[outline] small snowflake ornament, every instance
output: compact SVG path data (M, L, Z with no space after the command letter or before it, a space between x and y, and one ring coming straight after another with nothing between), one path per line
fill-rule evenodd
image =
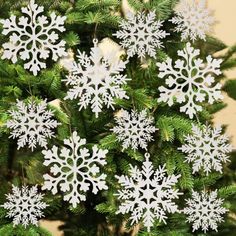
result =
M94 42L94 46L91 50L90 56L87 56L83 51L83 53L78 50L78 56L77 54L78 63L74 62L71 67L69 75L65 81L67 85L71 86L65 98L71 100L78 99L79 109L86 108L91 104L92 111L96 114L96 118L104 106L114 109L113 105L115 98L124 99L128 99L128 97L122 86L126 84L129 79L125 75L121 75L121 73L126 67L128 61L124 61L120 60L114 62L114 55L112 51L108 55L104 56L101 50L97 45L97 41L95 38Z
M47 147L47 138L51 138L55 136L54 135L53 129L55 129L60 123L52 119L53 115L52 111L47 109L47 105L46 100L42 101L38 104L34 101L27 103L17 100L16 109L11 110L10 112L11 119L7 121L6 126L11 129L11 133L10 138L18 138L17 145L18 143L18 149L22 148L28 144L32 151L36 148L36 144L38 144L42 147Z
M206 33L212 32L211 28L215 21L211 14L211 10L210 12L206 7L206 0L181 0L180 4L176 10L175 9L176 16L173 17L170 21L175 24L176 24L175 31L177 32L181 32L181 40L184 41L190 38L190 40L194 41L198 38L205 40L206 36Z
M30 70L36 76L42 68L46 68L46 63L42 60L48 59L50 54L52 54L52 59L55 61L60 57L68 55L65 51L65 41L62 40L58 42L58 36L57 31L62 32L65 30L64 26L64 22L67 17L56 16L55 13L51 13L50 19L43 15L44 7L36 5L34 0L30 0L29 5L26 7L21 8L21 10L24 15L18 19L14 14L9 18L11 19L1 20L0 21L3 25L3 29L2 34L9 35L9 42L3 44L4 51L1 59L10 59L13 63L17 63L18 57L26 62L23 67Z
M19 188L13 185L12 190L13 194L8 194L6 195L7 199L7 202L6 202L1 206L5 209L10 211L7 213L7 217L12 218L13 218L13 225L15 226L21 224L26 228L29 224L38 225L38 221L37 218L40 218L44 216L42 210L46 208L48 205L42 201L43 197L43 194L38 193L37 186L34 186L30 188L28 186L24 186L21 188Z
M189 163L193 163L193 173L198 172L201 168L208 175L213 169L222 173L222 163L226 163L230 158L226 155L232 151L232 145L228 144L229 138L225 135L221 135L222 131L221 127L212 128L209 126L205 126L201 129L193 124L192 129L192 134L185 136L186 145L185 143L179 150L187 154L186 161Z
M122 214L131 213L131 224L135 224L142 220L149 233L154 223L155 219L157 219L161 222L167 223L166 222L167 217L166 213L173 213L178 212L177 206L173 200L178 199L181 194L178 190L174 188L179 179L180 175L167 175L166 171L165 166L159 166L157 170L154 170L152 163L149 160L149 154L145 154L146 159L143 163L141 171L137 166L134 167L130 164L130 176L116 176L120 185L121 185L122 189L117 192L118 199L122 201L118 211L116 212L117 214L121 213Z
M192 228L194 233L195 230L201 229L206 233L209 229L210 228L213 230L217 231L217 227L218 227L217 223L223 222L223 218L222 215L226 213L228 211L226 208L222 207L223 201L223 199L217 198L217 190L214 191L210 193L203 191L200 193L193 191L192 192L192 198L186 200L187 207L184 208L183 213L187 215L187 222L192 223L193 223Z
M130 58L136 54L137 54L139 58L144 58L147 53L151 57L156 58L156 49L163 47L163 43L160 41L170 34L160 29L163 25L163 21L156 20L156 15L154 11L150 11L147 15L143 12L139 12L135 15L130 12L127 17L127 21L123 19L120 23L121 30L118 31L113 35L122 40L121 45L123 48L127 49L127 53Z
M91 155L89 151L84 145L86 144L86 140L80 138L77 134L77 132L73 132L72 137L64 140L64 147L59 151L57 146L53 146L51 150L45 150L42 152L44 156L45 160L43 164L46 166L50 166L51 175L47 174L43 176L45 181L42 189L46 189L50 190L54 194L58 193L58 189L67 194L63 197L65 201L69 201L75 208L81 201L85 201L86 199L85 193L92 187L92 191L95 195L99 190L108 189L105 182L106 174L100 173L99 165L103 166L107 163L105 158L108 151L99 149L95 144L92 148L92 152Z
M202 107L199 103L203 102L207 102L212 105L217 99L223 99L223 95L221 93L221 83L215 83L214 75L220 75L221 73L220 69L221 59L214 59L209 55L206 59L206 63L204 63L202 59L196 57L200 55L200 50L192 48L190 43L187 43L186 47L182 50L178 50L178 55L180 58L172 66L172 60L173 59L169 58L164 62L156 64L159 68L159 78L166 78L166 86L159 86L160 96L157 102L167 102L168 106L172 106L176 97L176 103L183 104L180 109L181 112L184 112L192 119L195 114L199 111L202 111Z
M139 112L132 110L130 115L130 113L129 112L122 109L119 114L121 115L119 116L115 116L115 120L118 125L111 129L117 136L118 141L121 141L123 149L128 149L126 148L130 147L134 150L137 150L139 146L144 149L146 150L147 148L147 142L148 142L153 140L152 135L156 130L159 130L152 125L154 122L154 118L148 116L146 110Z

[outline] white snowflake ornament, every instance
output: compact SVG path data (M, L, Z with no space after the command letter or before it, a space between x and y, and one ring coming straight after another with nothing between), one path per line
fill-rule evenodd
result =
M143 163L141 171L137 166L134 167L130 164L130 176L116 176L120 185L121 185L122 189L118 191L117 195L119 200L123 201L122 202L118 209L117 214L121 213L122 214L131 213L130 219L132 224L136 224L141 220L143 221L145 228L146 226L149 233L154 223L155 219L157 219L161 222L166 223L167 213L173 213L178 212L177 206L173 200L178 199L181 194L178 190L174 188L179 179L180 175L167 175L166 171L165 166L159 166L157 170L154 170L152 163L149 160L149 154L145 154L146 159Z
M37 144L42 147L47 147L47 138L51 138L54 137L54 133L53 129L55 129L60 123L52 119L53 113L51 110L47 109L47 105L46 100L42 101L38 104L34 101L27 103L26 102L17 100L16 109L11 110L10 112L11 119L7 121L6 126L11 129L11 134L9 138L13 138L14 139L18 138L17 145L18 143L18 149L22 148L28 144L29 148L33 151L36 147Z
M52 58L55 62L59 57L66 56L67 54L65 50L65 41L62 40L58 42L58 35L56 32L61 32L65 31L64 24L66 17L56 16L55 12L50 14L50 19L43 15L44 7L36 5L34 0L30 0L29 5L26 7L21 8L21 10L24 15L17 19L15 15L13 15L8 19L4 20L0 20L3 25L3 29L2 34L6 35L10 35L9 42L3 44L4 51L1 59L10 59L13 63L17 63L18 57L26 62L23 67L30 70L36 76L41 69L46 68L46 63L42 60L48 59L50 54L52 54Z
M118 31L113 35L122 40L120 45L124 48L127 49L127 53L130 58L136 54L137 54L139 58L144 58L147 53L151 57L156 58L156 49L163 47L163 43L160 41L170 34L160 29L163 25L163 21L156 20L156 15L154 11L150 11L147 15L143 12L139 12L135 15L131 13L129 13L126 20L122 20L120 23L121 30Z
M222 131L221 127L212 128L209 126L204 126L202 130L197 126L193 125L192 130L192 134L185 136L185 142L187 143L178 149L187 154L186 158L186 162L193 163L193 173L197 172L201 169L208 175L213 169L222 173L222 163L225 163L229 161L229 157L226 155L232 151L232 145L228 144L229 138L225 135L221 135Z
M108 151L100 149L95 145L92 148L92 155L89 151L84 145L86 144L86 140L80 138L77 134L77 132L73 132L72 137L64 140L64 147L59 151L57 146L53 146L51 150L43 150L43 155L45 160L43 164L46 166L50 166L51 175L47 174L43 176L45 181L42 189L46 189L50 190L54 194L58 193L58 189L65 193L64 200L70 202L74 208L82 201L86 201L86 197L85 193L92 187L92 191L95 195L100 190L104 190L108 189L108 188L105 182L106 174L100 173L99 165L103 166L107 163L105 158Z
M206 33L212 32L211 28L212 26L215 22L214 18L211 14L211 10L210 12L206 7L206 0L181 0L180 4L179 5L175 11L176 16L173 17L170 21L175 24L176 24L175 31L177 32L181 32L181 40L184 41L190 38L190 40L194 41L198 38L205 40L206 36Z
M156 130L158 130L155 126L151 125L155 122L153 117L149 117L146 111L146 110L139 112L132 110L130 114L128 111L122 109L119 113L120 114L119 116L115 116L115 120L118 125L111 129L117 136L118 141L121 141L123 149L128 149L126 148L131 147L133 150L137 150L139 146L142 148L146 150L147 148L147 142L151 141L153 140L152 135Z
M65 81L67 85L71 86L65 98L71 100L78 99L79 109L86 108L91 104L92 111L96 114L96 118L104 106L114 109L114 98L124 99L128 99L128 97L122 86L126 84L129 79L124 75L120 74L126 67L127 61L118 60L114 62L114 55L112 51L108 55L104 56L101 50L97 45L97 41L95 38L94 42L94 46L91 50L90 56L88 56L83 52L78 51L77 60L78 58L78 63L74 62L71 67L69 75Z
M26 228L29 224L38 225L38 221L37 218L41 218L44 216L42 210L46 208L48 205L42 201L44 195L39 193L38 194L37 186L34 186L30 188L28 186L24 186L21 188L19 188L13 185L12 190L13 194L6 194L7 202L6 202L0 207L2 207L10 212L7 213L7 217L12 218L13 218L13 225L15 226L21 224Z
M221 74L220 67L222 60L220 59L214 59L209 55L206 59L206 63L204 63L202 59L196 57L200 55L200 50L192 48L190 43L187 43L186 47L182 50L178 50L178 55L180 58L172 66L172 59L168 58L165 62L160 63L156 63L159 68L159 72L158 76L161 78L166 78L166 86L159 86L160 96L157 102L165 102L171 107L174 103L175 97L178 104L184 104L180 109L181 112L184 112L192 119L195 114L199 111L202 111L202 107L199 103L203 102L207 102L210 104L212 104L219 99L223 99L223 95L221 93L221 84L215 82L214 76L217 76Z
M228 211L226 208L222 207L223 201L223 199L217 198L217 190L214 191L209 193L203 191L200 193L193 191L192 192L192 198L186 200L186 205L188 206L183 209L183 213L187 215L187 222L192 223L193 223L192 228L193 232L199 229L201 229L206 233L209 229L210 228L213 230L217 231L218 223L223 222L223 218L222 215L224 214Z

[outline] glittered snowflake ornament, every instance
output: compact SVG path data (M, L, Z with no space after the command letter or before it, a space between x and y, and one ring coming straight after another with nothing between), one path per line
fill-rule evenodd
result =
M34 101L27 102L17 100L16 109L14 109L9 112L11 117L6 124L7 128L9 128L11 133L10 138L17 139L18 149L19 149L27 145L32 151L36 148L37 144L42 147L47 147L47 139L54 137L54 133L53 129L55 129L60 123L53 119L53 113L51 110L47 109L47 105L46 100L42 101L38 104Z
M69 75L65 81L70 87L65 98L71 100L78 99L79 109L87 108L90 104L92 110L95 114L96 118L104 106L114 109L114 98L124 99L128 99L125 90L121 87L126 84L129 79L124 75L120 73L125 70L127 61L118 60L114 62L114 56L113 51L105 56L103 55L102 50L98 47L96 38L94 40L94 47L92 48L89 56L79 50L77 57L78 62L74 62L71 66Z
M193 173L197 172L202 169L207 175L213 170L219 171L221 174L223 168L222 164L228 162L229 160L228 154L232 151L232 145L228 144L229 138L225 135L221 135L222 131L221 127L212 128L209 126L204 126L202 130L197 126L193 125L192 130L192 134L185 136L185 142L187 143L178 149L187 154L186 159L187 163L193 163Z
M42 201L43 197L43 194L38 193L37 186L34 186L30 188L28 186L24 186L21 188L19 188L13 185L12 190L12 194L6 194L7 200L8 201L4 203L1 207L2 207L7 210L8 210L7 217L12 218L13 218L13 225L15 226L21 224L26 228L29 224L38 225L38 221L37 218L42 218L43 214L42 210L46 208L48 205Z
M113 35L122 40L120 45L124 48L127 49L127 53L130 58L136 54L137 54L139 58L144 58L146 54L151 57L156 58L156 50L164 46L161 40L165 38L169 34L164 31L160 29L163 25L163 21L156 20L156 15L154 11L152 11L147 14L143 12L139 12L135 15L131 13L128 14L127 20L122 20L120 23L121 30L118 31Z
M199 229L203 230L205 234L209 229L210 228L213 230L217 231L217 229L218 225L216 224L223 222L223 218L222 215L226 213L228 210L222 206L223 202L223 199L217 198L217 190L214 191L209 193L203 191L200 193L193 191L192 192L192 198L188 199L187 198L186 205L188 205L184 208L183 213L187 215L187 222L192 223L192 229L193 232Z
M81 139L77 134L77 132L73 132L72 136L68 139L64 139L64 147L59 150L58 146L53 146L51 150L43 150L44 159L45 159L43 164L46 166L50 166L50 174L45 174L43 177L45 181L42 189L50 190L53 194L57 194L58 190L65 193L64 198L65 201L69 201L74 208L82 201L86 201L86 193L91 187L93 193L96 194L100 190L106 190L107 186L105 182L106 174L100 173L99 165L103 166L107 163L105 158L108 151L100 149L95 145L92 148L92 153L85 147L86 141L85 139Z
M206 63L204 63L202 59L198 58L200 54L200 50L192 48L190 43L187 43L186 47L182 50L178 50L178 56L180 57L173 65L171 57L165 61L161 63L157 63L159 70L158 78L166 78L165 82L165 86L159 86L160 96L157 102L166 102L170 106L174 105L175 98L177 103L183 104L180 109L181 112L184 112L192 119L197 112L202 111L202 107L201 103L206 102L212 104L219 99L223 99L223 95L221 93L221 84L215 82L215 76L221 75L220 66L222 59L214 59L209 55L206 59Z
M111 129L117 136L118 141L121 141L123 149L128 149L126 148L130 147L134 150L137 150L139 146L142 148L146 150L147 148L147 142L151 141L153 140L152 135L158 129L153 126L154 121L154 117L149 117L146 111L146 110L139 112L132 110L131 113L122 109L119 113L120 114L115 116L115 120L117 124L118 125Z
M36 76L41 69L46 68L46 64L44 60L48 59L51 53L53 61L55 61L60 57L68 55L65 50L65 41L61 40L62 41L58 40L59 36L58 37L57 31L62 32L65 30L64 26L64 22L67 17L56 16L55 12L50 14L50 19L43 15L44 7L36 5L34 0L30 0L29 5L21 8L22 16L18 19L14 14L8 19L4 20L0 20L0 22L3 26L2 34L9 35L9 42L2 44L4 50L3 52L2 59L9 59L15 64L19 58L25 61L24 68L30 70Z
M149 154L146 153L145 156L146 159L143 163L141 171L137 166L134 167L130 164L130 176L123 175L121 176L116 176L121 187L121 188L116 195L121 202L122 202L118 209L117 214L125 214L130 213L131 225L136 224L142 221L149 232L154 223L156 219L160 222L166 223L167 213L173 213L178 212L177 205L173 200L178 199L181 194L178 189L175 189L175 185L177 184L180 175L175 176L174 174L168 176L166 172L165 166L159 166L155 171L152 164L149 160Z
M212 25L213 25L215 21L211 14L211 11L208 10L206 6L206 0L181 0L180 5L176 8L175 12L176 16L173 17L170 21L175 24L176 24L175 31L181 33L181 40L184 41L188 39L194 41L198 38L205 40L206 38L206 33L208 33L212 31Z

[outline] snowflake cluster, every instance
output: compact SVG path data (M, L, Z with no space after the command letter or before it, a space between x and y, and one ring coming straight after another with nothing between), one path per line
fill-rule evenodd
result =
M118 139L118 140L123 142L122 145L123 149L128 149L126 148L130 147L135 150L137 150L139 145L143 149L147 150L147 142L153 140L152 135L156 130L159 130L152 125L154 121L154 117L148 117L146 110L139 112L132 110L130 115L130 113L129 112L122 109L119 113L120 115L115 116L115 119L118 125L112 128L112 131L117 135Z
M192 190L192 197L186 200L186 207L179 211L176 201L182 193L176 186L181 175L168 175L164 164L155 169L149 158L150 156L147 152L141 168L130 165L130 175L115 176L121 188L115 194L121 203L116 214L130 214L131 225L142 222L149 232L157 220L166 224L169 213L182 212L187 216L187 222L192 223L193 232L201 228L205 233L210 229L217 231L217 224L223 221L223 216L228 210L222 206L224 200L217 197L217 190L209 193L204 190L199 193ZM86 147L86 139L82 139L75 130L69 138L64 140L63 147L54 146L50 149L42 151L44 158L43 165L50 168L49 173L43 175L44 183L42 189L51 191L53 195L61 191L64 195L64 199L75 207L82 201L86 201L86 195L89 190L96 195L99 191L108 189L106 182L106 174L101 172L101 166L105 166L107 150L99 149L97 145L93 145L91 149ZM221 93L221 84L215 81L215 77L221 74L220 67L222 60L214 59L209 54L204 61L199 58L200 50L193 48L189 42L185 48L177 52L179 59L174 62L168 57L166 61L157 63L160 78L165 80L165 85L159 88L160 96L157 102L164 102L171 106L175 103L181 104L180 111L186 113L191 120L197 112L202 111L203 102L211 104L223 97ZM55 62L59 57L66 56L65 41L59 39L58 33L65 31L64 24L66 17L57 16L52 12L49 17L43 16L44 8L35 4L35 0L30 0L28 6L21 8L22 16L18 19L14 14L8 19L0 20L3 26L2 35L9 35L9 42L3 44L3 52L2 59L10 59L14 64L19 60L24 60L24 68L32 72L35 77L41 69L46 68L45 60L51 56ZM104 53L98 45L98 40L94 38L94 45L91 49L89 55L78 50L77 61L73 61L69 66L69 74L65 80L68 90L64 99L78 100L79 110L84 109L90 106L97 119L104 107L114 109L115 99L129 99L123 87L131 80L123 73L128 62L117 59L115 51ZM11 138L17 138L18 149L27 145L33 151L37 144L42 147L47 148L47 139L55 136L53 131L60 123L52 119L53 112L47 109L46 100L39 103L33 101L27 102L17 100L16 108L10 111L11 118L6 122L6 126L11 130ZM232 146L228 142L228 137L222 134L222 129L205 126L201 129L197 126L193 125L191 134L185 136L185 144L178 149L186 154L186 162L193 164L193 173L203 170L207 175L214 169L222 174L223 164L230 160L227 154L232 151ZM120 30L114 34L121 42L121 46L127 50L128 59L136 55L143 60L147 54L156 59L156 51L163 47L163 39L169 34L162 30L163 21L158 20L155 11L128 14L127 20L120 21ZM129 112L122 109L115 116L116 125L111 129L117 136L117 140L122 142L123 150L129 148L136 150L140 147L147 151L148 142L153 141L153 135L157 129L154 124L154 118L148 115L146 110ZM175 15L170 21L176 25L175 31L180 32L182 42L189 39L194 41L198 38L205 40L214 20L206 6L206 0L181 0L179 7L175 11ZM14 226L20 224L26 227L30 224L37 225L47 204L42 202L43 194L37 193L37 186L19 188L13 185L13 194L6 194L7 202L0 206L9 211L7 217L13 218Z
M147 53L151 57L156 58L156 49L164 46L160 39L164 39L170 33L167 33L163 30L159 29L163 26L163 21L156 20L156 16L155 12L151 11L147 15L143 12L139 12L135 15L131 14L132 13L128 14L127 21L123 19L120 23L121 30L118 31L113 35L122 40L120 45L124 48L127 49L127 53L130 58L136 54L141 58L144 58Z
M23 186L21 189L13 185L12 190L13 194L8 194L6 195L7 199L7 202L6 202L1 206L5 209L10 211L7 213L7 217L12 218L13 218L13 225L15 226L19 224L21 224L26 228L29 224L38 225L38 221L37 218L39 218L43 217L43 213L42 210L46 208L48 206L46 203L42 202L43 196L43 194L37 193L37 186L33 186L32 188L28 188L28 186Z
M185 103L180 109L181 112L185 112L192 120L194 113L195 115L198 111L202 111L202 106L198 103L206 101L210 104L219 99L223 99L221 92L221 83L215 83L214 75L220 75L221 73L220 69L221 59L213 59L210 55L206 59L206 63L204 63L202 59L196 57L200 55L200 50L192 48L190 43L187 43L186 47L182 50L178 50L178 55L180 58L172 66L172 59L168 58L165 62L157 63L160 72L158 76L161 78L166 78L166 86L159 86L160 96L157 102L167 102L169 106L173 105L175 99L176 97L176 102L180 104Z
M114 62L113 58L114 58L113 52L105 56L103 54L101 50L97 45L97 41L95 39L94 46L91 50L90 56L87 56L83 51L83 53L78 50L78 56L77 54L78 63L75 61L71 67L69 76L67 77L66 84L72 86L69 90L65 99L77 99L79 100L78 104L80 109L85 108L90 104L92 109L96 116L101 112L104 105L108 108L110 107L114 109L113 105L115 98L124 99L129 99L125 91L121 86L126 84L129 79L124 75L119 74L126 68L127 61L117 60L119 61Z
M192 197L191 199L187 199L186 203L188 206L184 208L183 213L187 215L187 222L193 223L193 232L199 229L200 228L206 233L210 227L213 230L217 231L217 223L219 223L223 221L223 217L221 215L225 214L228 210L226 208L222 207L223 201L223 199L218 199L217 196L217 190L214 191L210 193L203 191L200 193L193 191L192 193Z
M1 59L11 59L12 63L16 63L18 55L23 61L27 61L26 62L23 67L30 70L36 76L42 68L46 68L46 64L42 61L48 58L51 52L53 61L55 61L60 57L68 55L65 51L65 41L58 42L58 36L57 31L62 32L65 30L64 26L64 22L67 17L56 16L55 13L51 13L50 19L43 15L44 7L35 4L34 0L30 0L29 6L21 8L22 13L26 16L21 16L18 20L14 14L8 19L0 21L3 25L3 29L2 34L6 35L10 35L10 39L8 43L4 43L3 46L4 52Z
M51 138L54 137L54 133L52 129L56 128L60 124L56 120L52 120L53 115L52 111L47 109L47 105L46 101L43 101L38 104L34 101L27 103L17 100L16 109L11 110L10 113L11 119L7 121L6 126L11 129L11 133L10 138L18 138L18 149L25 146L27 143L32 152L36 148L36 144L38 144L42 147L47 147L47 138Z
M145 228L146 226L149 233L152 226L153 226L155 218L162 222L166 223L167 216L166 213L173 213L178 212L177 206L173 200L178 199L181 194L178 189L174 189L174 187L178 181L180 175L167 175L166 171L165 166L159 166L157 170L154 170L152 163L149 160L149 156L150 155L146 154L146 159L143 163L141 171L137 166L134 167L130 164L130 176L116 176L117 179L122 188L116 195L118 196L118 199L122 201L117 214L122 213L122 214L131 213L131 224L138 223L142 218Z
M50 190L55 195L58 191L58 187L62 192L65 192L64 200L69 201L75 208L80 201L85 201L86 199L85 193L92 187L92 191L95 195L99 190L108 189L105 182L106 174L100 174L100 169L98 165L102 165L102 166L106 164L106 160L105 158L108 151L99 149L95 144L92 148L92 155L89 151L84 145L86 144L86 140L79 137L75 131L74 131L70 139L64 139L64 146L58 154L58 146L53 146L51 150L43 150L43 154L45 159L43 164L46 166L50 166L51 175L47 174L43 176L45 181L42 189L46 189Z
M176 24L175 31L177 32L181 32L181 37L182 41L186 40L189 38L193 41L195 41L198 37L204 41L206 37L206 33L210 32L213 24L215 21L213 17L211 16L211 12L206 7L206 0L191 0L189 1L185 0L181 0L180 4L176 10L175 9L176 16L173 17L170 21L175 24Z
M226 155L232 151L232 145L228 144L229 138L225 135L221 135L222 131L221 127L212 128L209 126L204 126L203 130L197 126L193 125L192 130L192 134L185 137L186 144L185 144L179 149L183 152L187 154L186 161L189 163L193 162L193 173L197 172L202 168L204 172L208 175L213 169L222 173L222 163L226 163L230 158Z

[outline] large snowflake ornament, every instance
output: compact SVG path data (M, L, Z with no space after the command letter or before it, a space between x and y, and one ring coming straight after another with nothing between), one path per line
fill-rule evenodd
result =
M150 11L147 15L143 12L139 12L135 15L131 13L127 15L127 20L122 20L120 23L121 30L118 31L113 35L122 40L121 45L123 48L127 49L127 53L130 58L136 54L141 58L144 58L147 53L151 57L156 58L156 49L164 46L160 39L164 39L170 33L167 33L163 30L159 29L163 26L163 21L156 20L156 15L154 11Z
M211 28L213 24L215 21L213 16L212 16L210 11L206 7L206 0L182 0L179 5L175 10L176 16L173 17L170 21L175 24L176 24L175 31L177 32L181 32L181 37L182 41L186 40L189 38L193 41L195 41L198 37L201 39L205 40L206 36L206 32L207 33L211 32Z
M210 228L213 230L217 231L217 223L223 222L223 218L221 215L225 214L228 210L226 208L222 207L223 201L223 199L217 198L217 190L214 191L209 193L203 191L200 193L193 191L192 192L192 198L186 200L187 207L184 208L183 213L187 215L187 222L192 223L194 224L192 226L193 232L201 228L204 232L205 234Z
M10 211L7 213L7 217L12 218L13 218L13 225L15 226L21 224L26 228L29 224L38 225L38 221L37 218L39 218L43 217L43 213L42 210L46 208L48 205L42 201L43 197L43 194L38 193L37 186L33 186L32 188L28 188L28 186L23 186L21 189L13 185L12 190L13 194L8 194L6 195L7 199L7 202L6 202L1 206L5 209Z
M65 201L69 201L75 208L80 201L85 201L86 199L85 193L92 187L92 191L95 195L99 190L108 189L105 182L106 174L100 174L100 170L99 165L103 166L107 163L105 158L108 151L99 149L95 144L92 148L92 155L89 151L84 145L86 144L86 140L80 138L77 134L77 132L73 132L72 137L64 140L64 147L59 151L57 146L53 146L51 150L44 150L43 152L45 160L43 164L46 166L50 166L51 175L47 174L43 176L45 181L42 189L46 189L51 190L53 194L57 194L58 189L67 194L63 197Z
M179 149L183 152L187 154L186 161L189 163L193 163L193 174L201 169L207 174L213 169L222 173L222 163L226 163L230 158L226 155L232 151L232 145L227 143L229 139L226 135L221 135L222 131L221 127L212 128L209 126L204 126L202 130L197 126L193 125L192 130L192 134L185 136L186 143Z
M100 112L101 112L104 105L108 108L111 107L113 110L114 98L124 99L128 99L128 97L122 86L126 84L129 79L124 75L120 74L126 67L127 61L118 60L114 63L114 53L112 52L105 56L103 54L101 50L97 45L97 41L95 38L94 42L94 46L91 50L90 56L87 56L83 51L83 53L78 50L78 56L77 54L78 63L74 62L71 67L69 75L66 80L66 84L72 86L69 90L65 99L78 99L79 109L87 108L90 103L92 110L95 114L97 118Z
M165 166L159 166L157 170L154 170L152 163L149 160L149 154L146 154L146 159L143 163L141 171L137 166L134 167L130 164L130 176L116 176L120 185L122 186L122 189L118 191L117 195L119 200L123 201L122 202L116 214L123 213L121 214L132 213L130 218L131 224L138 223L141 219L149 232L154 223L155 219L166 223L167 216L166 213L173 213L178 212L177 206L173 200L178 199L181 194L178 190L173 188L178 181L179 175L167 175L166 171Z
M112 128L111 130L117 135L117 139L122 142L123 149L130 147L134 150L138 150L138 146L146 150L147 148L147 142L153 140L152 135L156 130L159 130L152 125L154 121L154 118L148 116L146 110L139 112L132 110L130 115L130 113L129 112L122 109L119 113L121 115L117 115L116 114L115 119L118 125Z
M178 50L178 55L180 58L172 66L172 60L173 59L169 58L164 62L156 64L159 68L159 78L166 78L166 86L159 86L160 95L159 102L167 102L169 106L173 106L176 97L176 102L180 104L185 103L180 109L181 112L184 112L192 119L195 114L199 111L202 111L202 106L198 103L206 101L210 104L219 99L223 99L223 95L221 93L221 83L215 83L214 75L220 75L221 73L220 69L221 59L214 59L209 55L206 59L206 63L204 63L202 59L196 57L200 55L200 50L192 48L190 43L187 43L186 47L182 50Z
M65 30L64 26L64 22L67 17L56 16L55 12L50 14L50 19L43 15L44 7L36 5L34 0L30 0L29 5L26 7L21 8L21 10L24 15L18 19L14 14L8 19L0 21L3 25L3 29L2 34L6 35L10 35L10 39L8 43L4 43L3 46L4 51L1 59L11 59L12 63L16 63L18 59L18 55L23 61L27 61L26 62L23 67L30 70L36 76L42 68L46 68L46 64L42 61L48 58L51 52L52 58L55 62L59 57L66 56L67 54L64 47L66 42L62 40L58 42L58 36L57 31L62 32Z
M47 109L47 105L46 100L42 101L38 104L34 101L27 103L26 102L17 100L16 109L11 110L10 112L11 119L7 121L6 126L11 129L11 133L10 138L18 138L18 149L25 146L27 143L32 152L36 148L36 144L38 144L42 147L47 147L47 138L51 138L55 136L54 135L53 129L55 129L60 123L52 119L53 115L52 111Z

